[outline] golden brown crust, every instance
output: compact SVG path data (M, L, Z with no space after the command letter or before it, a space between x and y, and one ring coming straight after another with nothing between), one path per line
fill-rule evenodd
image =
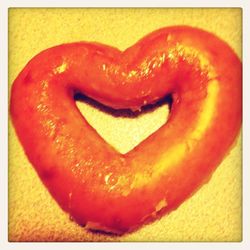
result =
M129 231L141 225L150 218L154 220L155 214L169 212L177 207L210 177L233 143L241 126L241 97L242 93L241 72L241 62L229 46L213 35L201 30L183 26L166 28L153 32L123 52L105 45L82 42L62 45L43 51L29 62L14 82L11 95L11 114L16 131L28 157L46 186L59 205L75 219L79 224L84 225L90 221L112 231L124 232ZM170 117L167 123L130 152L124 155L120 154L103 140L85 120L75 106L73 97L76 92L81 92L98 101L114 108L128 108L135 110L146 104L155 102L168 94L172 94L173 100Z

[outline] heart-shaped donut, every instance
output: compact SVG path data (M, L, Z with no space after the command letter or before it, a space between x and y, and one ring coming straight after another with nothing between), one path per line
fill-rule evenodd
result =
M14 82L11 94L10 108L13 124L27 156L47 188L58 203L76 222L89 228L120 234L135 229L165 213L175 209L204 183L208 181L213 172L231 148L241 127L242 113L242 64L231 48L224 42L212 34L198 29L185 26L177 26L164 28L151 33L123 52L115 48L96 43L80 42L60 45L46 50L34 57L24 68ZM139 109L144 105L155 103L167 95L171 95L172 101L170 116L167 123L128 153L121 154L103 140L87 122L76 107L74 96L79 92L115 109Z

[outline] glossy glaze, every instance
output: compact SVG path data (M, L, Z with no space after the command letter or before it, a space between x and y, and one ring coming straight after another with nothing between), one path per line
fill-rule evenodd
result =
M57 202L77 223L92 228L119 233L133 230L145 223L176 208L210 178L212 173L229 151L241 127L241 105L242 89L241 62L229 46L212 34L190 27L181 26L161 29L150 34L122 53L117 49L100 44L82 42L62 45L45 50L33 58L25 67L15 80L12 89L10 106L12 119L18 136L30 161L34 166L41 179ZM168 94L172 94L173 102L168 122L131 151L124 155L119 153L102 139L81 115L75 104L74 96L78 91L100 102L116 109L122 108L137 109L144 105L155 102Z

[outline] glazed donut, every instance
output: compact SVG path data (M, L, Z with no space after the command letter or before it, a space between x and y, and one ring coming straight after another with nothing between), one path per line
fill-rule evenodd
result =
M10 109L12 119L16 132L28 158L33 165L40 178L59 205L65 211L79 224L91 229L121 234L133 230L175 209L207 181L233 145L241 128L242 112L242 63L229 46L213 34L199 29L186 26L175 26L160 29L148 35L124 51L98 43L80 42L60 45L41 52L28 63L14 81L11 92ZM172 99L171 110L168 122L128 153L122 155L101 138L93 128L89 125L76 106L74 98L78 92L114 109L126 109L137 110L145 105L155 103L169 94Z

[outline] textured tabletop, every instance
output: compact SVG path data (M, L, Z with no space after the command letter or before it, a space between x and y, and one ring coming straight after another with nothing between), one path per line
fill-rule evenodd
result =
M67 214L60 209L41 182L32 166L27 159L14 131L11 120L9 126L9 241L16 241L241 241L241 136L232 150L215 172L211 180L175 211L148 225L144 226L132 233L121 236L115 236L89 232L72 221ZM58 44L79 41L94 41L110 45L123 50L132 45L146 34L159 28L172 25L189 25L202 28L217 35L226 41L241 58L241 9L236 9L9 9L9 88L17 75L29 60L40 51ZM98 109L86 102L77 102L78 107L89 122L108 142L121 152L127 152L166 122L168 111L167 105L162 105L157 109L134 118L121 116L117 117Z

